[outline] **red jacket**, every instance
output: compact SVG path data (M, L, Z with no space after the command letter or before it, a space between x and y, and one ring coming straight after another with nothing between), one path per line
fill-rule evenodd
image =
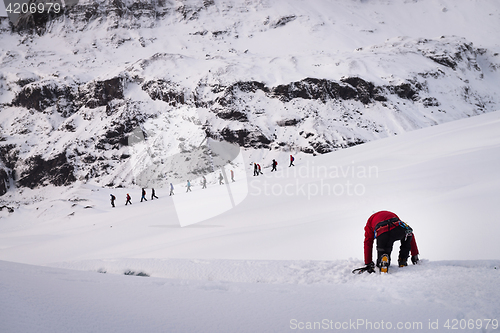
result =
M375 228L378 223L390 219L395 218L400 219L397 215L391 212L387 211L379 211L381 212L374 213L368 220L365 227L364 252L364 256L365 264L369 264L372 260L373 243L375 238ZM418 250L415 239L414 234L411 241L411 256L418 255ZM386 226L388 227L383 227L378 230L378 234L386 232L395 228L397 226Z

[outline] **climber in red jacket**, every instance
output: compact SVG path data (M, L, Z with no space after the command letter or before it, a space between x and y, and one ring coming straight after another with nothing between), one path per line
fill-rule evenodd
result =
M366 266L366 270L370 272L374 272L374 264L372 260L373 241L376 239L377 257L377 261L376 266L380 268L381 272L387 272L390 262L390 258L394 242L400 239L401 243L399 252L398 263L399 267L407 266L407 260L411 251L411 260L414 265L418 262L418 250L413 231L405 222L401 221L397 215L388 211L380 211L372 215L368 220L365 227L364 250L364 259Z

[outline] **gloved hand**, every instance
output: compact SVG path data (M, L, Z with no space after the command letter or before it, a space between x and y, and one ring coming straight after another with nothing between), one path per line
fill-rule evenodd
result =
M415 255L411 257L411 260L414 266L415 265L417 264L419 260L418 255Z
M373 261L371 262L365 266L365 271L367 271L369 273L374 273L375 271L375 265Z

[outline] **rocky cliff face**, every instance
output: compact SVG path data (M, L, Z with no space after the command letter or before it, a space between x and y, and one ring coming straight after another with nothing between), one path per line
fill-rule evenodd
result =
M400 37L340 55L324 55L317 52L310 55L271 57L236 49L245 32L248 39L256 33L275 35L304 22L301 15L253 16L251 29L241 21L222 27L207 17L218 14L228 22L240 17L250 9L263 15L274 3L254 1L245 8L230 2L116 1L82 1L58 15L42 18L22 17L10 32L3 19L0 39L20 43L11 49L3 48L0 57L0 123L2 130L0 141L0 195L6 192L10 184L31 188L45 184L66 185L78 180L93 179L109 187L134 183L129 140L135 129L140 128L146 139L155 144L154 157L160 161L173 154L194 149L207 137L235 143L244 148L322 154L386 136L498 109L499 97L492 83L498 83L498 55L484 48L478 48L462 37L444 37L433 39ZM156 52L164 46L179 42L179 53ZM178 38L166 39L158 48L158 40L167 30ZM221 56L219 48L226 47L227 55ZM56 47L43 45L57 39ZM182 54L192 46L196 50Z

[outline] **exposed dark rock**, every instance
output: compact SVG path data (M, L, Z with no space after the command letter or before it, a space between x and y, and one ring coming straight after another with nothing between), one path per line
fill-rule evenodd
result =
M34 188L49 183L58 186L68 185L76 181L74 174L74 166L67 161L66 153L63 152L48 160L45 160L39 155L29 158L25 163L28 168L22 171L17 182L19 186Z
M98 10L99 6L97 3L88 3L84 5L75 5L72 10L68 12L68 16L71 20L79 22L88 22L91 20L96 18L98 14Z
M83 101L84 105L90 108L95 108L101 106L106 106L110 102L115 99L124 99L123 90L123 81L120 77L116 77L106 80L102 81L98 81L92 82L80 91L79 99Z
M338 98L338 94L334 93L338 90L339 84L328 80L311 78L307 78L298 82L294 82L284 85L278 85L272 89L272 96L279 98L282 102L287 102L295 98L310 99L319 99L324 102L329 99ZM351 95L355 95L354 91Z
M0 206L0 211L4 209L6 209L9 213L13 213L14 212L14 208L12 207L8 207L10 206L2 205L4 206ZM1 193L0 195L2 195Z
M7 191L9 187L10 182L10 178L5 170L1 169L0 170L0 196L4 195Z
M241 147L267 148L268 148L271 141L264 135L258 131L252 132L246 129L231 130L228 128L223 128L219 133L219 134L223 140L232 143L239 145ZM217 139L219 139L215 136L208 136Z
M417 84L414 88L411 84L407 83L404 83L397 86L388 86L389 91L396 94L397 95L401 98L415 101L419 98L417 89L419 90L423 89Z
M173 106L177 106L179 104L185 104L185 99L184 92L174 89L178 87L176 85L168 81L162 80L154 80L146 82L142 86L142 90L146 91L150 97L154 100L161 100L168 103Z
M334 150L332 144L328 142L312 142L311 145L314 149L317 152L321 154L329 153L330 152Z
M384 92L383 88L379 87L376 87L373 92L372 98L376 101L382 102L386 102L387 101L387 97L384 94Z
M53 10L49 13L45 11L42 13L29 13L21 15L19 20L12 29L19 32L35 33L41 35L47 32L51 27L50 21L59 19L62 15L78 29L82 30L92 21L104 18L108 25L108 29L114 29L120 27L132 28L149 27L154 24L157 19L174 12L177 12L183 20L194 20L198 18L200 12L215 4L213 0L206 0L201 4L187 4L176 7L171 1L160 0L152 2L148 1L135 1L128 6L126 2L119 0L112 0L98 3L94 2L87 2L79 5L77 0L72 1L66 0L65 7L61 6L61 10L57 13ZM38 4L43 2L40 0L29 0L29 4L34 3ZM53 1L61 4L60 0Z
M150 275L146 273L142 272L136 272L128 270L124 272L124 275L128 275L144 277L150 277Z
M40 82L38 83L34 83L26 84L22 89L15 97L12 103L15 106L21 106L30 109L34 109L41 112L47 108L56 105L58 110L64 117L68 117L76 111L72 101L74 100L74 95L70 87L66 86L60 86L53 82Z
M184 5L177 8L176 11L182 16L183 20L189 20L189 21L193 20L198 19L199 15L199 14L204 7L196 7L188 5Z
M227 87L222 85L216 84L211 86L211 91L216 94L217 94L225 90Z
M277 121L277 125L281 127L294 126L298 124L301 120L299 119L283 119L285 120Z
M124 118L122 122L115 121L111 123L111 128L106 133L103 138L100 139L95 148L102 149L108 149L107 145L112 145L112 148L117 148L128 145L129 135L139 126L145 121L146 117L140 115L132 116Z
M223 107L227 107L234 104L237 99L237 96L239 92L246 93L254 93L260 90L264 92L269 92L269 90L264 83L255 81L245 81L241 82L237 82L229 86L224 88L224 92L223 96L216 99L216 102ZM213 87L211 91L217 92L215 91L220 91L221 87Z
M303 147L302 146L301 151L308 154L313 154L314 152L313 148L309 147Z
M418 74L424 78L432 77L436 79L445 75L445 74L442 70L438 68L436 71L424 72L425 73L420 73Z
M75 132L76 130L75 124L73 122L69 122L67 123L62 126L62 130L63 129L69 132Z
M294 15L288 15L290 16L286 16L282 17L276 21L276 22L271 25L274 29L275 28L283 26L290 22L295 20L296 18L296 16Z
M293 82L286 85L280 85L272 89L271 95L278 98L283 101L287 102L295 98L320 100L323 102L333 99L354 100L358 100L365 104L371 103L376 95L378 100L383 100L383 96L380 95L382 91L381 88L377 88L371 83L356 77L342 79L340 83L324 79L308 78L297 82Z
M197 35L204 36L209 32L206 30L202 30L204 31L198 31L194 33L191 33L191 35Z
M475 49L472 43L463 42L454 46L454 52L445 51L439 54L423 54L430 59L441 65L448 67L454 70L459 66L459 63L464 63L468 69L473 69L477 71L482 71L477 63L477 54L483 54L482 49Z
M227 35L230 33L227 31L214 31L213 33L212 31L212 35L214 38L218 38L220 36Z
M457 66L457 62L448 55L443 55L437 56L428 56L428 58L429 58L437 63L442 65L453 69L454 70L455 70Z
M84 156L82 159L83 162L86 163L92 163L96 161L98 159L94 156L89 154L89 155Z
M373 98L375 87L373 83L365 81L358 77L350 77L341 79L341 81L350 85L357 91L357 96L354 98L360 101L364 104L367 104L371 102Z
M206 9L207 8L211 6L214 6L215 5L215 1L213 0L203 0L203 5Z
M229 109L230 110L225 110L221 111L216 114L219 118L226 120L233 120L243 122L247 122L248 120L246 113L237 110Z
M7 168L13 170L15 167L16 163L18 159L19 151L14 144L7 144L5 145L0 145L0 160L4 163Z
M348 141L346 144L347 147L350 147L358 145L365 143L366 142L358 138L355 139L351 141Z
M438 100L436 98L432 97L429 97L424 99L423 98L422 102L424 106L425 107L436 106L440 106L440 104Z
M311 147L313 147L315 152L322 154L328 153L333 151L339 148L345 148L355 146L366 142L358 138L352 139L347 139L342 142L331 142L327 140L317 138L313 141L310 142ZM309 151L306 153L314 153L313 151ZM302 150L305 152L307 151Z
M24 87L26 85L36 81L36 79L34 78L26 78L24 79L20 79L16 82L19 86Z
M53 6L51 11L45 10L41 12L37 9L37 5L42 2L35 0L29 0L27 4L28 8L27 12L20 14L18 19L13 26L14 30L18 32L25 31L31 33L35 33L41 35L45 33L46 27L47 22L51 21L60 16L64 15L64 10L61 1L55 0L50 2L59 5L57 13ZM35 9L33 13L33 8Z

